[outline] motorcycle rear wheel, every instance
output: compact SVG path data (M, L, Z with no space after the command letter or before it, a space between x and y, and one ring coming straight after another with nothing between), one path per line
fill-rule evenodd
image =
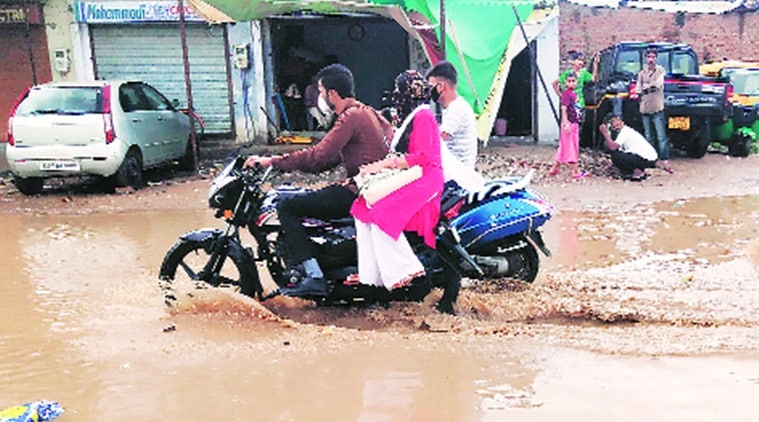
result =
M517 249L508 250L504 252L499 252L497 248L481 255L484 256L498 256L507 260L508 264L508 269L504 272L500 272L495 268L483 266L484 276L476 276L475 278L482 280L508 278L520 281L526 283L532 283L536 279L539 269L539 257L536 249L532 244L526 243L524 246Z
M508 252L504 255L509 263L509 277L520 280L526 283L532 283L536 279L539 269L539 257L537 252L532 244L528 244L526 247L513 251Z
M185 283L205 283L213 287L231 286L232 288L239 289L240 293L253 297L255 293L254 283L255 275L250 275L245 256L235 249L230 249L228 255L224 260L220 269L217 274L201 274L204 267L212 257L201 243L183 240L179 240L167 253L160 268L160 279L176 284Z

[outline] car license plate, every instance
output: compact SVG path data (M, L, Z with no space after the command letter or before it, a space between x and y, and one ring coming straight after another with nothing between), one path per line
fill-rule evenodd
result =
M42 161L39 165L40 170L47 171L80 171L80 166L78 162L74 161Z
M683 117L680 116L676 117L668 117L668 129L677 129L681 130L686 131L690 129L690 117Z

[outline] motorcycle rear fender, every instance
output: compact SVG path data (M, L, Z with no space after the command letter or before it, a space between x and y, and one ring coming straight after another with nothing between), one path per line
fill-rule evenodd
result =
M547 257L551 257L551 253L545 244L543 240L541 232L537 230L534 230L527 233L528 242L529 241Z

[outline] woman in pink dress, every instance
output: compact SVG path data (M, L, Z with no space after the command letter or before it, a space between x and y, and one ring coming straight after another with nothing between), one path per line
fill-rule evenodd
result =
M579 159L579 113L577 113L577 95L574 90L577 84L577 77L575 73L571 71L566 74L565 83L565 89L561 96L561 110L562 116L558 150L552 167L548 174L553 175L558 174L560 164L569 164L572 169L572 177L577 180L585 176L579 169L578 163Z
M435 238L434 229L440 216L440 202L444 181L441 158L440 134L435 117L428 105L428 94L427 83L422 74L414 70L402 72L396 79L393 95L403 129L397 130L391 149L399 154L365 166L360 169L362 174L372 173L384 168L405 168L416 165L421 166L423 173L422 177L383 198L370 207L360 195L352 206L351 213L354 217L357 231L359 281L364 284L382 286L390 290L408 285L413 279L424 275L424 268L412 250L402 231L416 232L428 246L435 248Z

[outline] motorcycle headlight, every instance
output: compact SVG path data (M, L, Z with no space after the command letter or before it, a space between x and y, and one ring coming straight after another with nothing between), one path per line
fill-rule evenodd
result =
M215 187L217 188L209 192L208 202L210 207L220 209L232 209L234 208L243 188L243 183L241 179L233 177L231 177L223 182L226 182Z

